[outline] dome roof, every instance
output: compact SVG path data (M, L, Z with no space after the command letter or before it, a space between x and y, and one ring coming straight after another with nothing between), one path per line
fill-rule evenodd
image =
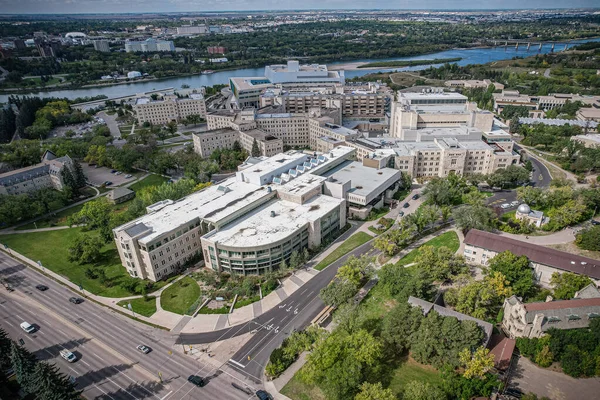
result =
M522 214L529 214L531 211L530 207L526 204L524 203L518 206L517 212L521 213Z

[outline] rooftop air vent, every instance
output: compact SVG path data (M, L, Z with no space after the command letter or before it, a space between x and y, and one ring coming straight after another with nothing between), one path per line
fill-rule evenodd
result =
M270 215L272 218L276 216L276 215L275 211L271 211L270 214Z

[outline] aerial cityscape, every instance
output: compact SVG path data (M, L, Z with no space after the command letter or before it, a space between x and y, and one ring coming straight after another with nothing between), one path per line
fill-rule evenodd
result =
M466 3L462 0L388 1L234 2L25 0L0 4L0 399L53 400L185 400L190 399L259 400L583 400L600 398L600 10L594 0Z

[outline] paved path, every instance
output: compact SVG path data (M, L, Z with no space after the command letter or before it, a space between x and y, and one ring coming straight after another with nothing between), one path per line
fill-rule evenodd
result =
M548 235L540 236L524 235L520 235L504 232L498 232L499 235L526 242L533 244L540 245L550 245L570 243L575 240L575 231L571 228L568 227L562 230Z
M105 111L102 111L98 113L98 117L102 118L105 122L110 131L112 137L116 139L122 138L121 137L121 133L115 117L116 114L112 115L107 114Z
M54 227L51 227L35 229L19 230L12 229L8 229L0 231L0 235L18 234L25 233L31 233L42 232L60 230L67 229L71 228L71 226L58 226ZM73 227L76 227L85 226L85 224L74 225Z

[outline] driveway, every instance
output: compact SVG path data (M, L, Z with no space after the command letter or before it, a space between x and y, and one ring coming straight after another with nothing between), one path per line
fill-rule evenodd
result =
M110 131L111 135L115 138L119 138L122 136L121 135L116 119L117 114L112 115L108 115L106 112L102 111L97 114L98 117L103 119L106 123L106 124Z
M525 357L520 357L513 372L512 372L509 386L518 388L524 393L532 392L536 394L540 397L545 396L553 400L572 400L597 399L600 392L600 378L575 379L562 373L552 371L538 367Z
M102 185L102 182L109 181L114 183L110 186L119 186L126 183L130 182L136 179L134 175L130 178L125 178L126 174L125 173L118 175L111 173L111 169L104 167L100 167L96 168L92 167L85 163L82 163L82 167L83 171L89 182L93 185L98 186Z

